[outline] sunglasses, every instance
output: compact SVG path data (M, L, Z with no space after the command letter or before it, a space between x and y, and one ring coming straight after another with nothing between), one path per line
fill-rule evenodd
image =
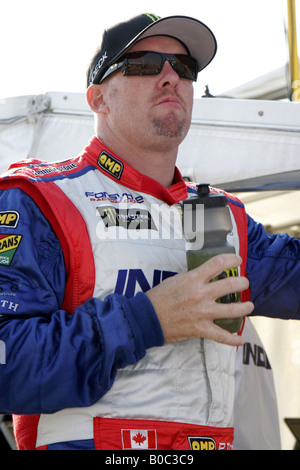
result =
M114 64L109 68L101 79L99 83L103 82L107 77L121 69L124 76L132 76L155 75L159 74L162 71L165 61L169 62L175 72L182 78L188 79L193 81L197 81L198 69L198 63L193 57L182 54L167 54L158 52L146 51L139 52L133 52L125 55L120 62Z

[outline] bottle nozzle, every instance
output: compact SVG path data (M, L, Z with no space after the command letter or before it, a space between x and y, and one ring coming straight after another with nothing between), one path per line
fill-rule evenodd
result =
M199 196L203 196L208 195L210 191L209 190L209 184L200 184L198 185L197 186L197 192Z

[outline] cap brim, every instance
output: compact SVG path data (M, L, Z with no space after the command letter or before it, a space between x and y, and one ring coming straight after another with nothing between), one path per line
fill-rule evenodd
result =
M121 52L116 59L117 59L129 49L137 42L152 36L165 35L173 37L179 40L188 48L190 55L196 59L198 63L198 71L203 70L213 59L217 50L217 44L215 36L209 28L203 23L193 18L182 16L172 16L170 17L163 18L151 24L132 40Z

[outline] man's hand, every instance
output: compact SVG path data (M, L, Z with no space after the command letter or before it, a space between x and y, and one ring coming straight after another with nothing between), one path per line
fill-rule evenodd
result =
M251 302L224 304L215 301L220 297L233 292L240 292L249 288L249 281L244 277L231 277L213 282L209 281L225 270L239 266L242 262L239 256L227 254L216 256L197 268L188 272L178 274L165 280L160 284L147 292L149 298L153 305L159 320L167 343L181 341L194 338L208 338L218 342L234 346L241 346L245 342L241 336L232 334L215 324L213 320L220 318L234 318L246 316L252 312L254 307Z

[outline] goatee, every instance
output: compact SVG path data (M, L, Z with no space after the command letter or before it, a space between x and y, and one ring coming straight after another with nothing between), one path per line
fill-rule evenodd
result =
M185 120L179 119L176 115L172 114L162 118L157 118L153 119L153 123L155 134L162 137L174 138L178 138L184 136L185 128Z

